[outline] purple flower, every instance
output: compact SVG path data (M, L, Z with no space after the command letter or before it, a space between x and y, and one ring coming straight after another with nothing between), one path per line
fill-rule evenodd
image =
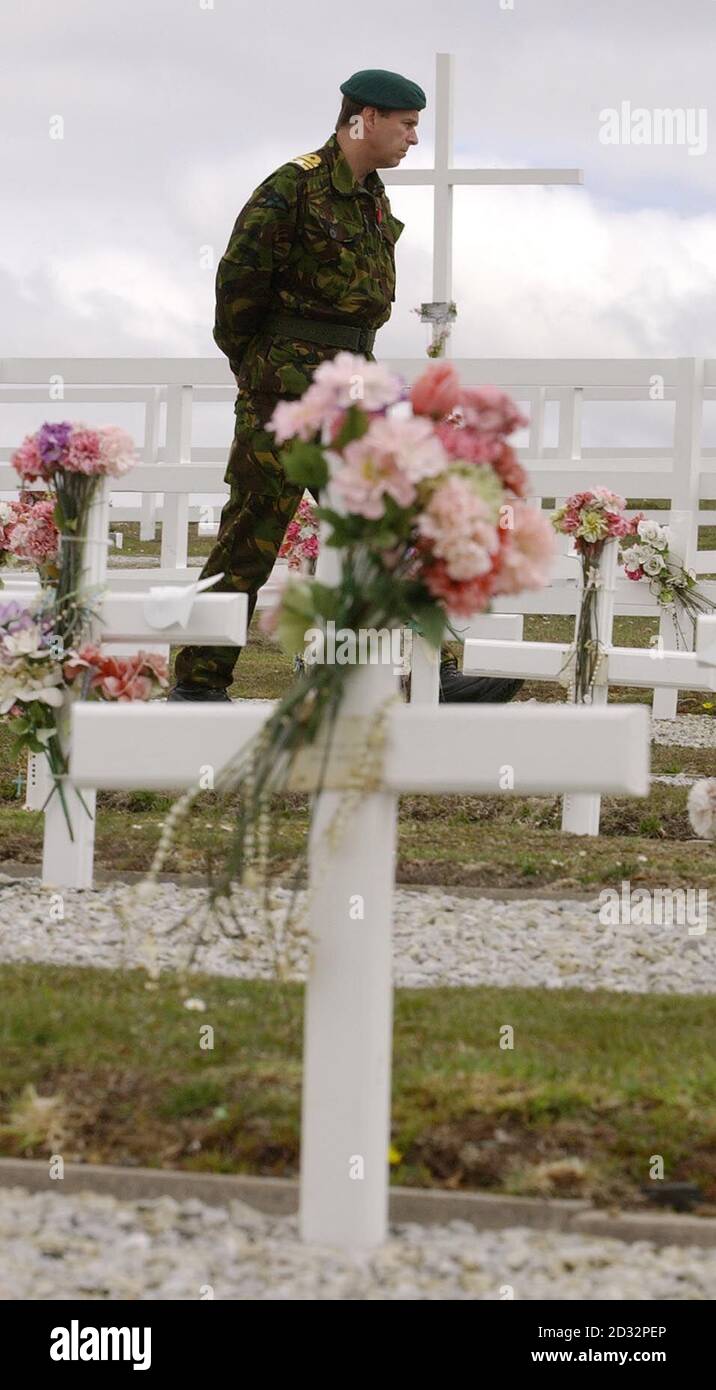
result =
M63 457L68 448L73 429L72 423L67 422L46 423L37 431L36 440L38 451L45 465L54 465L63 461Z
M29 629L35 625L35 620L32 614L14 599L4 604L0 604L0 627L15 632Z

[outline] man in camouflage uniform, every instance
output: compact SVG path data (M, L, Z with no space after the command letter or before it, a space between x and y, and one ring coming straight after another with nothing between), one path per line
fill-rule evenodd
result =
M225 477L231 493L222 511L218 539L202 571L202 577L224 572L215 590L247 592L250 621L259 591L270 575L286 529L304 492L285 477L267 424L278 401L298 398L307 390L317 365L343 348L373 360L374 332L388 320L395 297L394 246L405 225L393 216L377 167L396 167L417 139L418 116L426 101L422 88L395 73L372 70L356 74L340 87L344 99L334 135L317 151L289 160L260 184L240 213L217 271L215 341L228 358L238 386L235 432ZM184 647L177 655L172 700L227 700L237 654L236 648ZM510 698L518 682L476 682L446 667L443 680L443 699ZM472 688L510 686L510 694L466 693ZM462 693L448 694L447 685L462 684Z

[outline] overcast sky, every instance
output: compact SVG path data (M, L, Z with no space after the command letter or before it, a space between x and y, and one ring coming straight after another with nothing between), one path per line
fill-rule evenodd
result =
M322 145L335 126L340 82L357 69L375 65L401 71L425 87L429 102L419 124L420 146L403 160L403 170L432 163L435 52L455 53L455 164L583 167L584 188L460 188L455 195L454 295L460 312L454 340L455 355L554 356L716 355L716 110L709 130L716 31L716 0L513 0L463 0L339 3L334 0L215 0L212 9L196 0L123 0L113 7L98 0L25 0L2 19L2 218L0 222L1 355L152 356L213 355L213 269L201 266L202 246L221 256L237 212L258 182L283 161ZM424 332L411 308L431 296L431 195L427 189L389 189L394 211L407 225L398 247L398 295L391 322L377 340L380 356L424 354ZM602 144L600 113L621 104L691 111L703 154L684 146ZM50 139L51 118L64 122L64 139Z

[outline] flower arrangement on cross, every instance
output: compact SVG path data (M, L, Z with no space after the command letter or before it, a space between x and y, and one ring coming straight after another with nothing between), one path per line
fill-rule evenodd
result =
M622 548L622 560L625 576L634 581L645 580L661 608L672 614L677 644L692 648L695 624L698 615L716 611L716 604L699 588L695 571L686 567L671 549L671 529L639 512L629 520ZM684 631L683 621L687 619L691 626L690 635Z
M51 796L58 792L71 839L75 839L65 792L68 763L60 726L70 698L143 699L168 686L167 662L144 653L128 658L105 658L96 644L87 643L100 593L91 593L83 583L89 513L102 478L123 476L137 461L133 441L127 433L114 425L92 428L82 423L49 422L25 439L10 458L24 485L17 502L0 503L0 559L29 560L38 568L41 584L39 596L25 604L13 599L0 605L0 716L9 718L15 738L14 751L45 755L52 778ZM40 480L44 490L39 496L28 486ZM78 789L74 790L83 807L90 814Z
M507 437L526 422L509 396L493 386L464 386L451 363L432 364L410 388L384 366L343 351L317 368L310 386L300 400L279 402L269 422L288 478L320 500L316 515L323 524L322 545L340 548L343 559L337 584L304 575L288 579L279 604L263 625L276 634L289 655L303 654L309 633L333 623L337 631L412 628L438 648L450 614L467 616L487 610L492 597L547 585L556 541L547 517L527 503L528 480ZM231 885L245 883L268 888L269 841L276 823L269 810L272 797L288 789L300 753L318 742L326 767L336 718L353 665L307 661L254 740L218 774L213 789L222 795L241 792L235 834L212 882L209 905L231 913ZM146 884L152 882L201 789L192 788L174 805ZM375 761L364 748L356 756L358 795L362 766L368 779L376 777ZM381 730L370 729L371 748L378 757ZM305 845L293 865L298 876L305 866Z
M589 703L604 660L604 649L598 629L598 595L602 580L600 572L606 543L627 535L628 523L624 514L626 499L607 488L599 486L573 495L552 515L552 523L556 531L571 538L582 568L582 594L569 666L574 660L574 672L571 685L572 698L578 703Z

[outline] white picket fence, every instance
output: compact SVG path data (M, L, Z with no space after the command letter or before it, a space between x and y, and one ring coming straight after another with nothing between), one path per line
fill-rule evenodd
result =
M676 524L683 561L702 575L716 573L716 549L698 551L699 527L716 523L716 448L702 445L703 405L716 399L716 359L461 359L454 362L465 384L494 383L510 391L530 417L529 431L517 453L530 476L531 500L534 506L601 482L632 498L648 498L666 505L645 513ZM113 405L139 407L143 426L135 432L142 464L113 486L111 521L138 520L143 538L153 538L158 520L162 523L160 566L150 571L152 584L186 581L189 521L217 522L227 490L224 480L231 430L219 446L196 441L196 408L208 403L225 405L228 426L236 390L227 362L217 359L6 359L0 363L0 493L14 491L17 481L8 459L20 436L13 426L12 406L32 407L33 427L43 418L81 417L84 409L102 407L102 420L113 419ZM494 614L575 614L579 600L578 571L565 543L549 590L494 601ZM648 446L587 444L584 439L596 431L589 412L620 409L630 406L625 427L632 438L637 418L653 433L665 410L671 417L666 443ZM670 651L677 645L673 625L644 585L623 578L617 579L614 614L658 617L662 649ZM125 565L109 570L108 585L124 592L143 590L149 577L146 568ZM673 718L679 690L655 687L654 714ZM425 359L394 359L388 363L409 382L425 371ZM269 602L281 576L279 565L259 603ZM716 599L716 582L706 581L705 590ZM470 626L466 638L488 635Z

